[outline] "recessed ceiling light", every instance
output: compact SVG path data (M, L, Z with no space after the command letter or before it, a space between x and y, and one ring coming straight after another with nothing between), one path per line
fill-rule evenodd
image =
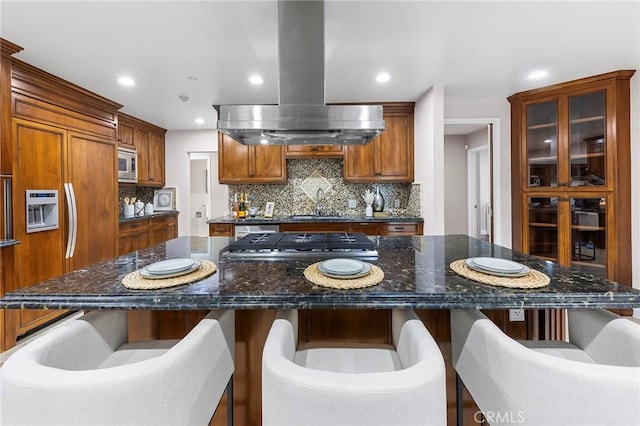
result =
M544 70L536 70L529 73L528 76L529 79L540 79L545 77L548 76L548 71Z
M202 118L196 118L195 121L195 123L201 125L205 123L205 120Z
M376 81L380 83L384 83L390 80L390 75L386 73L381 73L376 76Z
M263 83L263 78L258 75L254 75L249 78L250 83L255 84L253 85L258 85Z
M547 139L543 141L545 142L543 143L549 144L553 141L551 139Z
M135 81L132 78L124 76L119 78L118 77L118 81L121 85L128 86L133 86L135 85Z

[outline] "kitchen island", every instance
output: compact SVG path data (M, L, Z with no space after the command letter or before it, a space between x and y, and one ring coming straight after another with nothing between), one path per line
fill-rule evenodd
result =
M393 236L371 237L378 253L378 258L363 259L380 267L386 276L380 284L359 290L335 290L314 285L303 277L304 268L320 259L306 257L276 260L262 259L238 259L223 257L227 246L237 239L225 237L181 237L7 294L0 301L1 308L125 309L130 310L130 323L141 329L138 338L181 338L210 308L236 309L236 335L234 387L234 405L236 424L261 425L261 352L277 308L299 308L301 316L300 341L355 341L372 344L389 343L390 307L414 307L441 348L447 370L447 393L449 425L455 422L455 376L452 368L449 331L449 309L468 307L486 309L527 308L532 314L546 308L625 308L640 307L640 291L591 275L586 270L562 268L556 264L462 235L446 236ZM551 276L549 287L528 290L494 287L474 282L457 275L448 267L451 261L475 256L491 256L515 260ZM183 257L211 260L219 267L216 273L195 283L161 290L127 290L120 282L127 274L158 261ZM507 332L524 338L526 331L524 321L504 325ZM215 426L225 424L225 398L214 419ZM472 418L476 409L468 398L465 404L466 418ZM494 311L501 315L507 311Z
M307 258L286 258L279 260L222 258L221 253L234 238L222 237L181 237L80 270L5 295L0 301L0 307L7 309L134 309L159 310L253 309L299 308L304 309L329 308L385 309L399 307L426 309L475 308L481 309L610 308L640 308L640 291L594 276L584 269L561 267L554 263L462 235L443 236L392 236L372 237L379 254L377 259L366 259L384 270L384 281L372 287L355 290L335 290L314 285L303 277L304 268L319 259ZM546 274L552 279L549 286L537 289L513 289L480 284L457 275L448 267L452 261L479 256L488 256L514 260ZM128 290L120 282L126 274L161 260L183 257L212 260L218 267L218 273L191 284L161 290Z

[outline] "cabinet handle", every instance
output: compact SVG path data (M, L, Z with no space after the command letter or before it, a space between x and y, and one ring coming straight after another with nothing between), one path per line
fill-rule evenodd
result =
M398 226L394 227L394 230L405 230L405 228L401 226Z
M67 199L67 205L69 213L69 231L66 251L65 258L72 258L74 255L77 236L77 207L72 183L64 183L65 194Z

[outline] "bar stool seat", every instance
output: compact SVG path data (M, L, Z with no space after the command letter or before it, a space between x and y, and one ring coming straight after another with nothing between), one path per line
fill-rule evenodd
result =
M640 425L640 325L602 309L567 309L569 341L524 341L511 339L479 310L451 310L451 329L453 364L457 374L491 425L509 424L560 425L597 425L601 426ZM460 413L461 400L457 399ZM460 414L458 424L463 424Z
M181 340L157 340L127 343L127 311L102 311L92 312L48 332L11 355L0 370L0 423L10 425L167 425L208 424L226 388L230 388L234 366L234 311L212 311Z
M411 310L394 310L392 314L393 345L373 346L350 344L324 348L322 343L298 346L298 318L296 310L279 311L265 342L262 363L262 421L264 426L347 425L446 425L446 406L444 361L440 350L424 325Z

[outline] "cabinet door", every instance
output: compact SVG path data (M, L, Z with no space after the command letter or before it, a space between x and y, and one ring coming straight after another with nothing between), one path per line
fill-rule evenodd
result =
M414 148L413 139L413 121L412 116L405 113L395 113L391 114L385 114L385 124L386 130L381 134L376 142L376 153L375 162L376 174L379 181L410 182L414 180L413 152Z
M165 146L164 135L160 135L155 133L149 133L148 148L148 183L153 186L164 186L165 178Z
M118 125L118 146L125 148L135 150L134 135L134 127L127 123L119 120Z
M77 214L77 218L75 250L71 259L70 270L82 268L114 257L117 251L116 240L118 230L117 185L117 147L112 140L70 132L67 150L67 181L73 184Z
M218 170L220 183L232 183L245 182L249 180L251 174L250 163L250 146L242 145L223 133L219 132L218 147Z
M247 146L239 143L223 133L219 133L218 170L220 183L228 183L232 184L243 183L286 183L286 162L283 146Z
M570 178L569 183L573 186L577 185L584 186L607 186L606 177L607 173L606 166L607 139L606 118L606 90L601 90L591 93L579 94L568 97L569 133L568 155L570 164Z
M14 181L14 199L19 201L14 204L14 223L15 238L22 243L15 246L18 283L8 282L5 290L10 291L31 286L40 281L65 273L65 253L68 233L67 210L63 187L64 179L63 160L67 134L65 130L25 120L13 119L13 137L15 141L17 166ZM26 213L25 192L29 189L53 189L58 191L58 214L59 228L40 232L26 233ZM18 323L15 332L19 334L59 315L64 311L34 310L27 309L16 312Z
M568 198L554 197L530 197L526 199L526 207L528 214L526 224L525 240L527 245L524 251L531 254L566 265L578 266L587 272L606 278L611 256L609 250L611 236L607 231L608 207L607 201L609 197L605 195L601 197L594 195L592 196L577 196Z
M138 184L149 184L149 132L138 128L136 128L134 133L135 137L135 144L138 156Z
M385 130L382 134L366 145L354 145L346 147L344 153L344 180L350 182L388 182L409 183L414 181L414 152L413 129L413 104L392 104L383 106L384 110Z
M526 106L525 111L526 117L523 121L526 125L525 157L527 162L528 176L527 186L532 187L558 187L559 149L562 144L558 127L558 99L554 99L533 103Z
M253 171L251 177L254 183L286 183L286 162L283 146L252 146L250 156L253 167Z
M345 146L344 177L344 181L359 182L364 182L375 181L377 176L375 167L376 157L376 144L380 137L379 136L367 145L349 146Z

